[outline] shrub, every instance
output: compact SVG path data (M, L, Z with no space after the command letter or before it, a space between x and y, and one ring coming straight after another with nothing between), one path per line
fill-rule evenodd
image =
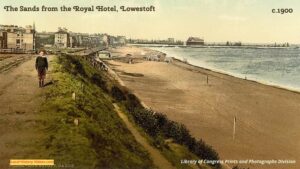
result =
M156 124L158 124L158 120L153 116L153 112L149 111L145 109L136 109L133 113L134 120L150 135L152 136L156 136L159 132L159 126Z
M141 104L139 99L133 94L129 93L127 96L127 100L126 105L125 105L128 111L130 112L134 112L135 110L136 109L143 108Z
M75 59L74 59L72 63L74 66L75 64L75 73L77 73L85 77L86 75L87 77L87 75L83 67L83 66L79 60Z
M73 74L79 74L83 76L84 77L88 76L87 75L85 70L82 64L79 59L74 56L73 56L66 54L62 54L62 57L66 57L66 60L63 61L63 64L64 68ZM62 59L61 60L62 62Z
M169 123L171 122L167 119L167 116L161 113L156 113L152 116L157 119L157 124L159 128L163 128Z
M103 80L101 75L97 73L96 73L92 75L91 79L92 83L93 83L100 87L102 90L107 91L107 88L106 81Z
M111 94L113 97L114 98L118 101L121 101L126 100L126 95L119 87L115 86L113 86L111 90Z

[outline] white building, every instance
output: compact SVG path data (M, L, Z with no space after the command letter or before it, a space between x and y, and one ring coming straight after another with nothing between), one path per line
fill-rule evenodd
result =
M32 26L27 26L24 28L13 25L0 25L0 37L1 43L0 48L3 49L11 49L18 50L31 51L35 50L35 30L34 25Z
M55 33L55 36L54 45L59 48L65 48L70 47L70 36L67 30L68 29L62 28L64 29L60 28L59 28L58 32Z

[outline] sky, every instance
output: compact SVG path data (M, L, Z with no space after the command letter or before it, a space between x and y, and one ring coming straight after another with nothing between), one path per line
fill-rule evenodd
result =
M72 32L95 33L106 33L114 35L124 35L129 38L164 39L171 37L180 40L186 40L189 36L201 37L207 42L211 42L240 41L244 43L282 43L287 42L300 44L300 0L195 0L75 0L0 0L0 24L11 24L23 26L35 23L37 31L57 31L57 27L65 27ZM75 12L8 12L3 9L8 5L16 7L23 6L30 7L35 6L40 7L43 5L50 7L71 6L82 6L86 7L93 6L126 6L131 7L152 5L156 7L156 12L142 12L138 13L134 12L93 12L89 13ZM293 8L293 13L282 14L272 13L272 9L277 9L280 8Z

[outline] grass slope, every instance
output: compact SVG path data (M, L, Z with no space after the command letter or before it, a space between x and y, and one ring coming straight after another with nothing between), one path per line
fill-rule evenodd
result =
M85 63L81 64L69 58L60 57L60 59L57 58L51 63L54 69L50 72L53 79L53 84L46 87L45 96L45 102L43 103L41 112L44 119L45 131L48 136L44 141L45 147L45 151L49 154L49 158L54 158L57 166L88 169L89 168L120 168L124 169L129 168L131 169L156 168L144 148L136 142L134 138L117 115L112 105L113 101L103 90L91 82L91 76L98 77L98 83L100 75L96 76L97 71ZM71 98L74 91L76 99ZM74 122L75 119L79 121L78 126Z
M63 55L50 63L53 67L51 74L53 84L46 87L45 95L45 102L42 107L42 115L44 119L45 131L47 138L43 141L46 148L43 152L47 153L50 158L54 158L57 166L88 169L93 168L101 169L103 168L124 169L128 168L133 169L156 168L153 163L148 153L140 144L138 144L130 132L114 110L113 103L117 103L144 137L146 137L150 144L159 149L164 156L168 160L177 168L182 169L199 168L204 169L214 168L208 165L194 166L181 164L181 160L185 159L190 160L195 159L199 159L199 155L195 155L191 150L197 150L194 152L211 152L204 144L198 144L181 125L161 117L163 121L158 120L156 116L152 116L149 112L141 107L137 99L130 100L131 92L121 86L105 72L99 71L95 69L85 60L77 56ZM182 138L183 142L187 139L192 142L190 148L175 138ZM168 127L180 127L169 131ZM75 125L74 120L78 120L80 125ZM128 107L132 107L134 111L129 111ZM75 100L71 96L75 92ZM167 124L158 125L163 122ZM141 109L141 112L134 110ZM139 121L145 117L145 120ZM163 130L167 131L165 135Z

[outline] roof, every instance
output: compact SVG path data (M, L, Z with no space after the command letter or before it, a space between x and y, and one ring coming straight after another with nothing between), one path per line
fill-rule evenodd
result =
M13 25L0 25L0 31L8 32L12 33L16 33L20 32L24 33L26 30L24 28Z
M204 42L204 40L200 38L196 37L189 37L187 41L188 42Z
M63 30L58 30L60 31L55 32L55 34L68 34L68 32Z

